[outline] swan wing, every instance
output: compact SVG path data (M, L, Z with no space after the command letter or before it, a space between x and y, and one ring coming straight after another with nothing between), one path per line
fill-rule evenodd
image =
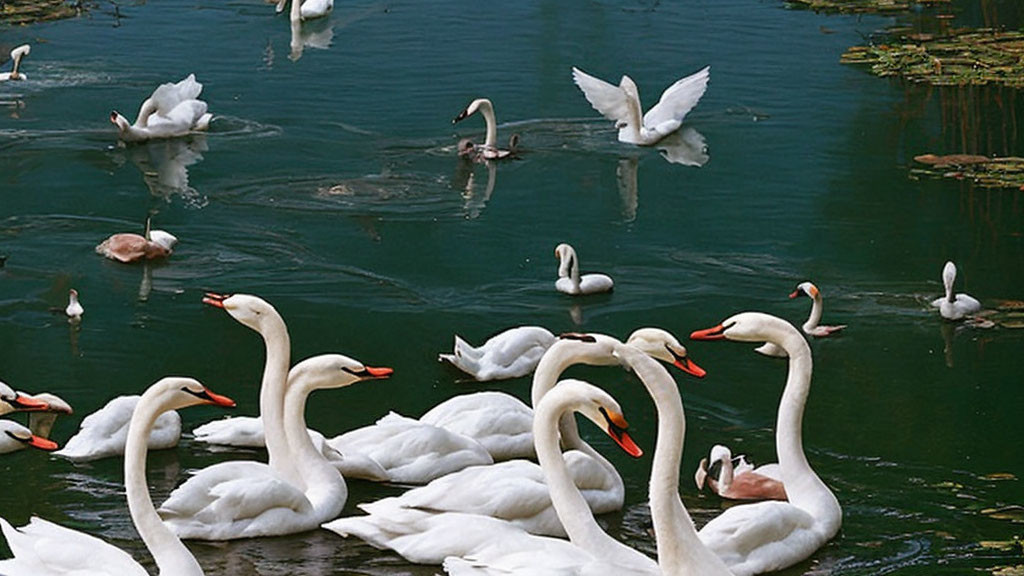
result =
M809 513L787 502L765 501L731 507L705 525L698 533L701 540L737 574L754 574L778 570L792 565L807 558L828 539L815 530L815 520Z
M460 395L440 403L422 416L420 421L475 439L489 452L494 460L505 460L514 458L533 457L534 453L532 430L533 410L516 397L500 392L486 391Z
M670 133L678 129L687 113L694 108L706 90L709 78L709 66L676 82L664 91L658 103L644 115L643 124L646 129L662 135Z
M147 572L127 553L96 537L52 523L34 516L27 525L17 529L0 517L0 527L14 556L14 559L0 560L0 574L7 576L93 575L130 576L146 576Z
M307 524L306 529L315 527L311 504L302 491L289 483L264 463L250 461L234 461L219 463L199 471L174 490L157 511L163 520L179 537L215 540L293 533Z
M110 401L101 409L85 417L80 426L79 432L70 438L62 449L53 453L76 462L84 462L114 456L123 455L132 413L140 397L136 395L117 397ZM150 449L166 449L176 445L180 436L181 426L180 415L175 411L169 411L159 417L150 436L148 445Z
M151 98L155 106L157 114L166 115L179 104L184 101L197 99L201 93L202 89L202 84L196 81L194 74L191 74L177 83L169 83L161 84L153 93Z
M617 122L634 122L639 119L633 118L634 108L629 95L621 86L616 86L587 74L574 66L573 77L575 82L593 108L610 120ZM624 76L623 83L629 78Z

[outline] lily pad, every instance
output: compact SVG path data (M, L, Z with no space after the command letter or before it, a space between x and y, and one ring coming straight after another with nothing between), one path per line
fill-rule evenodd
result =
M68 18L76 16L80 13L82 6L80 2L70 3L65 0L3 0L0 4L0 24L11 25L27 25L35 22Z
M985 509L981 510L981 514L995 519L1006 520L1016 523L1024 523L1024 506L1014 505L1001 506L1003 507Z
M813 10L817 12L836 13L881 13L886 14L906 11L923 6L950 5L952 0L786 0L787 7Z
M911 169L911 177L948 178L971 181L983 187L994 188L1014 188L1024 190L1024 158L1016 157L988 157L966 154L937 155L931 154L915 156L915 160L926 167Z

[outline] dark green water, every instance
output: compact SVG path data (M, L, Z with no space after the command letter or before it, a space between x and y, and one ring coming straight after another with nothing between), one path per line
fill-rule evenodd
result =
M1016 121L1024 109L1017 93L907 87L837 63L843 50L893 19L832 17L785 9L776 1L441 3L344 3L313 32L334 35L328 50L307 47L299 60L289 60L289 23L259 1L123 4L119 21L108 4L79 19L0 31L2 43L33 42L26 83L0 84L0 253L10 257L0 274L0 378L17 389L58 393L74 405L77 415L59 421L54 438L66 441L82 418L116 395L138 392L165 374L191 375L239 401L238 413L254 415L263 356L259 336L199 301L204 290L254 293L273 303L290 324L294 360L329 351L396 369L393 379L313 396L309 424L331 435L368 423L392 409L415 417L443 398L478 388L435 360L457 333L475 342L509 326L528 324L625 336L636 327L655 324L683 336L751 308L803 323L809 303L785 298L798 281L813 280L825 295L825 321L850 325L840 338L813 342L816 374L803 428L809 458L844 506L844 529L833 542L787 574L972 574L1024 563L1020 553L982 549L977 543L1019 537L1021 523L983 513L1024 501L1020 480L989 480L991 474L1023 475L1020 331L966 329L942 323L927 302L941 293L941 266L949 258L959 265L958 288L986 302L1024 297L1024 197L1021 192L976 190L964 182L909 180L912 157L925 152L1024 155ZM683 500L701 524L720 507L718 499L697 495L687 478L715 441L763 461L773 459L772 425L785 374L785 363L763 358L742 344L691 342L690 353L710 374L700 382L680 376L689 425L684 457ZM124 509L119 459L79 465L24 451L0 458L0 514L18 526L34 514L111 539L149 562ZM710 89L685 123L706 140L708 160L701 168L666 162L655 150L619 145L611 125L597 116L570 79L571 65L611 81L628 72L649 105L669 83L710 63ZM433 574L357 542L317 532L283 538L191 547L209 574ZM108 116L113 107L131 117L157 84L196 72L216 120L206 138L120 148ZM459 137L483 138L481 118L452 127L450 119L480 95L494 100L501 140L518 131L526 154L495 169L460 165L453 149ZM92 247L113 232L140 230L147 214L182 240L169 261L146 268L107 262ZM611 454L627 479L627 509L603 520L631 544L649 551L646 481L650 462ZM617 280L614 294L574 301L555 292L553 247L564 240L575 245L585 268L607 272ZM151 455L150 481L158 502L190 469L244 454L211 454L185 440L178 449ZM653 447L653 410L641 388L617 370L579 371L620 398L643 447ZM87 313L77 330L49 308L65 306L68 287L78 288ZM358 502L396 490L352 481L348 514ZM182 412L186 429L222 414L206 408ZM486 386L528 396L526 379ZM138 298L144 276L153 286L145 302Z

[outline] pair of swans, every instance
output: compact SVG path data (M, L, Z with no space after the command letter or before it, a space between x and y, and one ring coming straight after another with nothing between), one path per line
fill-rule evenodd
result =
M168 377L157 382L148 388L139 401L132 415L124 460L125 482L129 512L138 533L153 557L160 574L173 574L177 576L203 576L202 568L188 550L161 521L153 507L146 480L147 437L158 418L165 411L203 404L230 407L235 405L231 399L211 392L198 382L190 378ZM17 529L0 517L0 527L15 558L0 561L0 573L9 576L54 576L72 574L88 574L96 576L145 576L148 572L126 552L90 535L34 517L26 525Z
M690 573L714 576L730 574L723 562L702 545L677 493L683 436L683 412L676 383L656 360L639 348L599 335L582 335L576 340L561 340L553 346L537 368L536 384L558 374L554 372L593 353L588 364L624 364L634 370L655 399L659 414L659 429L651 491L651 504L658 542L658 563L605 534L595 520L586 499L577 487L559 446L559 435L563 443L571 445L578 439L574 420L564 418L572 409L585 411L586 402L597 402L597 412L606 416L618 413L616 403L603 391L578 381L551 382L549 391L535 385L533 392L537 409L533 425L537 454L553 506L571 542L533 535L513 522L462 512L431 513L419 508L394 506L373 526L373 516L345 518L328 523L325 528L345 533L356 533L375 546L391 548L411 561L436 564L442 561L449 574L569 574L590 573L639 574ZM632 455L640 455L639 449L620 442ZM594 450L581 442L579 449ZM610 430L621 439L623 433Z
M677 81L664 91L658 103L643 115L637 86L629 76L623 75L618 87L592 76L574 67L572 71L574 81L595 110L614 122L618 132L618 141L645 146L654 145L680 128L684 118L696 105L705 92L709 78L709 66Z
M11 72L0 73L0 82L11 80L28 80L27 75L19 71L21 60L30 53L30 45L26 44L14 48L10 53L10 57L13 63Z
M183 136L195 131L203 131L208 129L212 116L208 111L207 103L199 99L203 86L195 78L193 73L179 82L162 84L142 103L135 122L131 123L122 115L115 110L111 112L110 121L118 127L119 136L123 141L132 142Z
M605 274L597 273L580 274L579 263L574 248L566 243L562 243L555 247L555 257L559 259L558 278L555 284L556 289L560 292L571 295L581 295L607 292L613 289L613 280Z
M38 399L15 391L4 383L0 381L0 416L15 412L26 411L30 412L30 427L26 427L16 422L9 420L0 420L0 454L13 452L30 446L45 450L55 450L58 446L47 439L49 429L45 435L37 435L32 428L32 414L49 409L49 405L42 399Z
M932 306L938 308L943 319L954 321L961 320L967 316L978 313L981 309L980 301L964 293L954 293L953 288L957 272L955 264L951 261L947 261L944 267L942 275L945 292L944 296L933 301Z
M132 233L120 233L112 235L95 247L95 251L100 254L110 259L126 263L165 257L169 256L178 240L175 236L165 231L151 229L150 219L147 218L143 235Z
M803 294L812 300L812 307L808 319L802 326L802 330L806 335L814 337L828 337L844 329L847 325L819 325L823 312L823 300L819 289L812 283L808 281L797 285L794 291L790 293L789 298L794 299ZM785 357L785 351L780 347L771 343L766 343L754 350L767 356Z
M497 126L492 102L484 97L474 100L451 121L454 125L479 111L484 118L486 127L485 143L476 145L471 139L461 139L457 148L459 156L477 162L492 160L501 160L514 158L518 151L518 144L519 138L518 134L513 134L510 138L508 148L504 149L499 148L497 144Z

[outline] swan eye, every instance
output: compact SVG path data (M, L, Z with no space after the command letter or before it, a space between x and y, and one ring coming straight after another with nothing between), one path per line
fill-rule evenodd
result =
M582 333L564 333L559 335L559 339L567 340L571 340L583 342L588 343L596 343L596 338L591 335Z
M199 392L192 390L187 387L182 387L181 391L185 392L202 400L208 401L212 402L213 400L205 389Z

